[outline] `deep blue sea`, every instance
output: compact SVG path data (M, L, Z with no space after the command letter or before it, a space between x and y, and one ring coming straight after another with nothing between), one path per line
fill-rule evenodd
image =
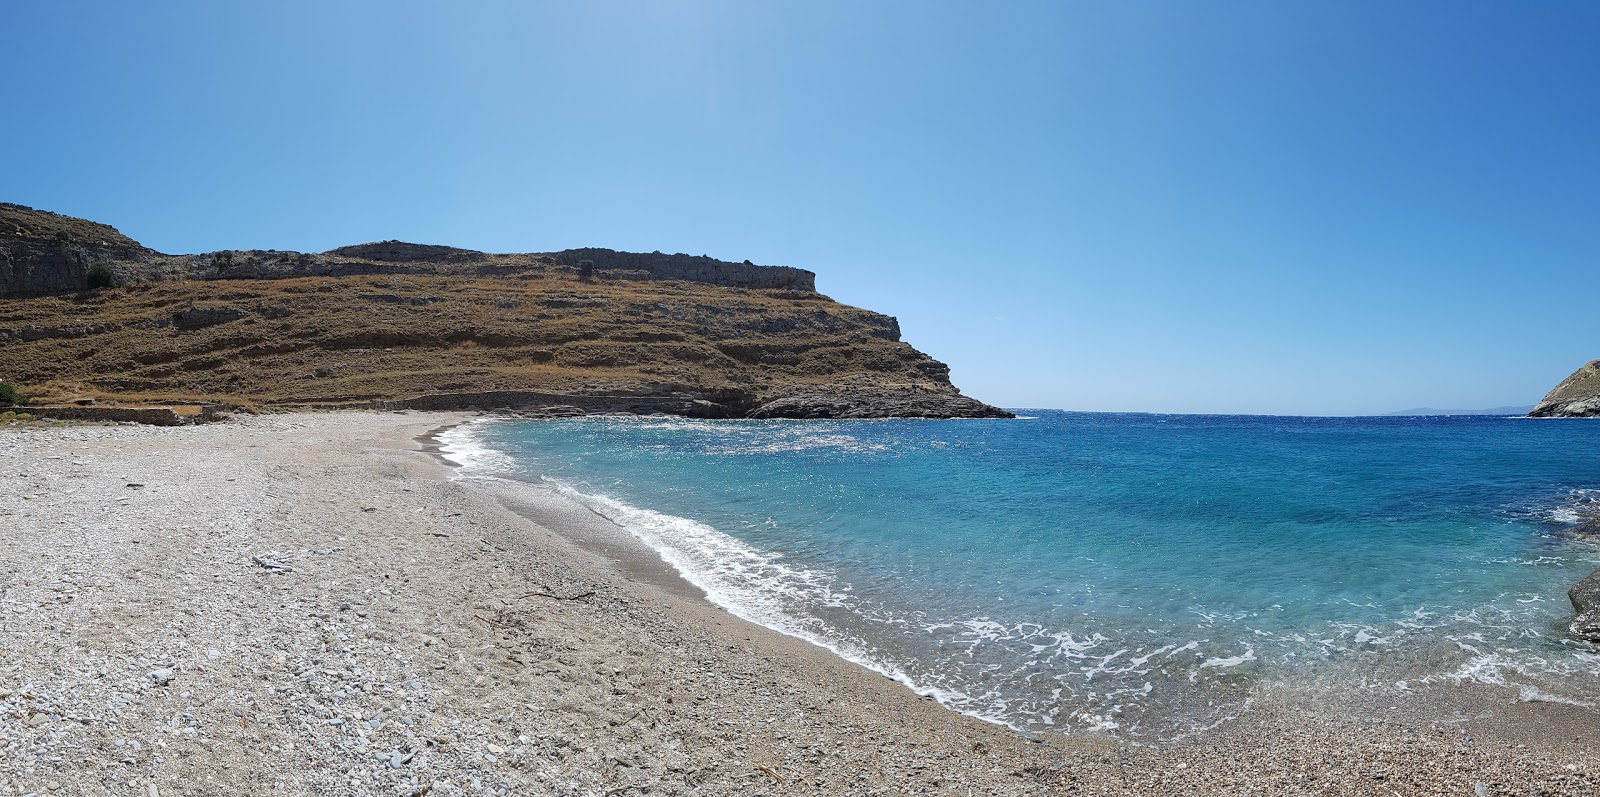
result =
M1565 635L1569 587L1600 564L1600 548L1569 533L1581 504L1599 496L1600 422L1477 417L1345 418L1116 414L1027 411L1025 419L944 421L705 421L659 418L593 418L563 421L486 421L463 427L446 440L467 476L550 484L637 535L713 601L740 616L820 644L960 710L1023 729L1077 732L1110 728L1170 737L1223 720L1263 689L1404 691L1467 682L1506 685L1517 698L1600 704L1600 654Z

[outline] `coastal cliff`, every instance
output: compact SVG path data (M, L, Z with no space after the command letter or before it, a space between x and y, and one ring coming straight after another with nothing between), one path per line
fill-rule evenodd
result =
M1593 360L1581 367L1557 385L1528 413L1529 417L1591 417L1600 416L1600 360Z
M270 250L232 250L193 255L165 255L144 247L108 225L0 202L0 297L25 297L50 295L91 288L94 270L104 268L117 286L135 286L163 282L197 280L283 279L293 277L341 277L390 274L477 276L511 275L531 269L567 267L576 271L586 260L598 278L689 281L726 287L815 291L815 274L802 269L721 261L702 255L621 252L596 248L573 249L559 252L497 255L451 247L388 241L341 247L320 254Z
M948 367L903 342L895 318L840 304L815 291L815 275L802 269L715 260L706 256L579 249L550 253L500 254L392 241L343 247L320 253L257 250L168 255L151 250L107 225L0 203L0 377L21 385L36 402L190 402L269 406L400 406L441 409L475 406L487 409L661 412L710 418L1010 417L1008 413L964 395L950 383Z

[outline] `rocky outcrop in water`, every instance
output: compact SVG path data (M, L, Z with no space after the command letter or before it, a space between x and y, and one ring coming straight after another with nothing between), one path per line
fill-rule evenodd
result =
M1600 360L1594 360L1584 365L1556 386L1528 413L1530 417L1591 417L1600 416Z
M945 419L952 418L1011 418L1012 414L960 394L948 394L909 388L900 391L819 389L809 390L769 401L750 411L746 417L762 419L871 418L896 417Z
M1600 570L1596 570L1573 587L1568 594L1574 608L1574 614L1568 629L1575 635L1594 642L1600 642Z

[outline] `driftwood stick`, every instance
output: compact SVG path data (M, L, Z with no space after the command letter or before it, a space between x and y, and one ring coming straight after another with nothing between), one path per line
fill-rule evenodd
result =
M544 591L536 591L523 594L520 598L534 597L534 596L551 598L560 601L570 601L584 599L594 596L596 592L592 590L568 596L564 596L558 595L547 589Z

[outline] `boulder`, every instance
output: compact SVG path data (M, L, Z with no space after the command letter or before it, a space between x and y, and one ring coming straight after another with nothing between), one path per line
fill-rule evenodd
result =
M1600 570L1596 570L1573 587L1569 592L1569 597L1574 607L1574 614L1568 629L1576 636L1595 642L1600 642Z

